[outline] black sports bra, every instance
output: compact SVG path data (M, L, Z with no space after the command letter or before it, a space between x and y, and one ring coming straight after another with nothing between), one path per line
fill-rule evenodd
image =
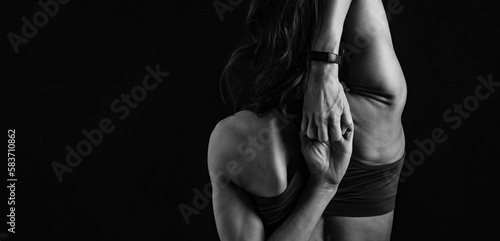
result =
M251 199L264 225L265 229L266 237L273 233L276 228L285 220L294 208L298 198L299 198L302 193L303 189L308 178L308 173L303 171L304 170L297 169L293 175L287 187L284 192L276 196L270 197L251 196ZM307 167L300 165L300 168L307 168Z

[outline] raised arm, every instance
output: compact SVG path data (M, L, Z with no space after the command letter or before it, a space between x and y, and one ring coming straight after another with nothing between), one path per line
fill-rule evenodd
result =
M339 142L323 143L308 139L302 132L301 137L302 152L307 163L311 175L305 188L293 210L281 225L271 234L267 240L309 240L326 207L335 194L339 183L346 171L352 151L352 139L353 133L352 125ZM258 241L265 240L264 226L251 201L247 192L235 183L241 183L239 179L245 171L243 160L241 164L235 164L228 148L234 147L234 143L240 143L232 137L231 130L220 124L215 129L210 139L208 158L209 171L214 191L213 202L215 219L220 239L224 241L253 240ZM233 146L227 144L233 142Z
M328 63L320 61L311 61L307 86L304 98L303 113L301 128L307 135L310 139L317 139L324 142L328 141L328 129L333 129L333 138L338 141L346 128L352 124L352 119L346 97L342 86L339 80L339 65L335 63ZM319 18L316 24L316 31L311 48L312 51L326 52L339 54L340 40L342 35L344 22L352 1L350 0L319 0Z

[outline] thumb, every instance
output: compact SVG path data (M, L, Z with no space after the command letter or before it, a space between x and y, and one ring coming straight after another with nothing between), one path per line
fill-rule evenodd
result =
M354 133L354 125L352 123L348 126L347 127L345 133L343 135L344 140L348 142L352 142Z

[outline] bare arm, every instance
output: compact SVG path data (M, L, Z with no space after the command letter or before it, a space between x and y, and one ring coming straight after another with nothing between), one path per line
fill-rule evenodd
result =
M338 64L327 63L318 61L311 61L307 87L305 94L301 128L307 135L310 139L317 139L324 142L328 141L328 129L332 128L334 131L332 136L334 140L340 140L342 134L345 130L352 122L349 106L342 86L338 79L339 69ZM314 51L339 53L340 41L342 35L344 22L352 0L320 0L319 13L319 17L316 27L315 34L311 48Z
M254 207L249 198L248 194L232 183L228 183L226 187L220 189L216 197L213 198L214 204L214 213L219 235L222 241L230 241L249 240L258 241L265 240L264 226ZM308 183L298 202L290 215L273 233L267 240L309 240L315 227L322 215L326 206L336 193L336 185L331 185L320 182L319 180L311 179ZM213 186L218 182L214 179Z
M315 227L328 204L335 194L339 183L346 171L352 151L352 139L353 133L352 126L340 142L331 142L327 144L308 139L305 134L301 134L302 152L307 163L311 176L304 191L294 209L284 222L273 232L267 240L309 240ZM251 201L247 192L232 182L240 182L237 178L241 175L230 175L226 165L232 157L227 155L227 143L239 143L231 137L231 133L223 127L216 127L211 137L209 146L208 159L209 170L214 191L213 201L215 218L219 235L222 240L253 240L258 241L265 240L264 226ZM229 179L219 178L226 172L226 177L234 181L229 183ZM246 171L243 167L241 172Z
M321 51L326 51L338 53L340 45L340 41L343 30L344 22L351 4L352 0L320 0L319 13L319 18L316 27L316 32L314 37L312 46L312 50Z

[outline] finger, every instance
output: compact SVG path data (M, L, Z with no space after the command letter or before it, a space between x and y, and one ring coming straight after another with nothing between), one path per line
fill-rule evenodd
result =
M317 127L314 121L315 120L310 117L307 119L309 119L308 124L307 131L306 133L309 139L318 139L317 136Z
M344 108L344 112L341 117L341 121L342 135L344 135L348 127L349 127L354 124L353 123L352 115L349 108Z
M301 150L303 154L306 149L307 149L308 143L310 143L310 141L307 136L306 133L301 130L299 132L299 137L301 145Z
M354 124L350 124L350 125L346 127L346 130L344 135L343 136L344 139L349 142L352 142L354 134Z
M342 137L341 126L341 122L340 124L341 117L337 115L333 117L333 120L332 133L330 137L331 139L332 137L334 141L340 141Z
M333 142L335 142L333 137L334 135L334 131L335 133L334 129L333 118L331 122L330 120L328 126L328 131L330 142L329 144L333 144Z
M323 142L328 142L328 119L324 118L321 119L317 121L321 122L318 124L317 122L318 130L318 136L320 141Z
M301 127L301 131L305 133L307 132L308 122L308 118L306 114L303 114L302 116Z

